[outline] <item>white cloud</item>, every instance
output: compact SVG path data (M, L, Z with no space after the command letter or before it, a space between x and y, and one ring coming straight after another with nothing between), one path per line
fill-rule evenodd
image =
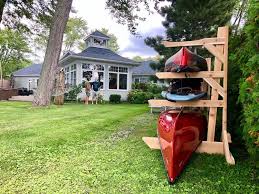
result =
M155 12L151 15L148 15L146 10L143 8L140 12L141 15L146 17L146 21L140 22L137 30L139 34L143 36L142 38L133 37L128 30L127 26L116 23L116 19L112 18L112 17L108 10L105 9L105 4L106 0L97 0L93 1L79 0L74 0L73 6L77 11L76 15L84 18L88 22L88 26L90 30L106 28L118 38L118 43L120 47L120 52L123 56L130 57L137 55L148 56L153 56L157 54L150 48L142 44L142 48L143 52L139 52L141 49L137 49L138 51L134 53L134 50L123 52L123 50L127 50L128 47L134 48L135 41L144 41L144 39L148 34L148 36L153 35L158 35L151 32L154 29L163 28L161 23L163 19L159 14ZM149 52L145 52L145 49L149 50ZM149 53L149 55L146 54Z

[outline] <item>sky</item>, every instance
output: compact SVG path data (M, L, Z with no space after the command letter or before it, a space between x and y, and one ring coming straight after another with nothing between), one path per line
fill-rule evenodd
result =
M115 20L109 12L110 11L105 9L105 4L106 0L94 0L90 1L82 0L73 0L73 8L77 11L76 16L81 17L86 20L88 24L89 32L96 29L106 28L117 37L120 49L119 49L118 53L125 57L131 58L135 56L140 56L144 58L156 56L157 54L153 49L145 45L144 39L149 36L164 35L165 30L162 24L163 18L159 14L155 12L151 15L148 15L147 11L143 8L140 12L141 15L146 16L146 21L140 21L138 26L137 31L142 37L137 37L131 34L128 29L127 26L116 23L116 18Z

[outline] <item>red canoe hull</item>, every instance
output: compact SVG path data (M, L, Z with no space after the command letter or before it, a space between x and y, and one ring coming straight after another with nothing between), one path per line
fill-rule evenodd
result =
M165 167L167 171L169 182L174 182L177 177L181 172L193 153L204 138L207 126L207 122L205 117L198 113L170 113L170 110L160 114L158 122L158 136Z
M207 64L206 60L202 57L192 52L185 47L183 47L175 54L168 59L165 64L165 71L168 72L192 72L203 71L207 71Z

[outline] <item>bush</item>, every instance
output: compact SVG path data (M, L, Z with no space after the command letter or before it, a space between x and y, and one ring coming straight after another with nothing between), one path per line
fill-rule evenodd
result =
M147 103L149 99L159 98L163 97L161 95L161 91L166 90L165 87L160 86L154 83L134 83L132 86L133 90L128 94L128 101L131 103L138 104L142 104Z
M154 83L150 83L152 82L148 83L133 83L132 85L132 89L135 90L140 90L145 92L149 92L155 94L160 94L164 89L165 91L165 88Z
M81 94L82 88L82 84L77 85L79 86L74 86L70 89L68 93L64 93L66 94L64 96L66 101L75 101L77 100L77 96L80 92Z
M232 127L233 132L238 129L238 134L245 142L248 151L255 161L258 161L259 155L259 122L258 124L259 116L259 71L258 42L259 38L258 31L258 27L259 23L256 21L258 12L258 7L259 5L256 0L251 0L249 6L246 23L243 29L236 35L231 37L230 46L229 59L230 63L229 82L229 109L229 126ZM235 66L236 72L231 71ZM238 99L236 98L239 93Z
M133 83L132 85L132 89L135 90L140 90L146 92L148 91L148 84L146 83Z
M121 95L115 94L111 94L109 98L110 103L120 103L121 101Z
M149 99L153 99L154 98L154 94L149 92L145 92L140 90L133 90L129 92L128 96L128 100L130 103L137 104L142 104L147 103Z

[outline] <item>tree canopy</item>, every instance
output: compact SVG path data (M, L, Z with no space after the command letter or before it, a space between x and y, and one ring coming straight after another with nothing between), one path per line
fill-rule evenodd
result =
M35 23L44 23L48 25L50 25L52 17L54 13L57 2L57 0L1 0L0 5L0 22L6 26L13 29L20 29L25 30L32 33L37 32L37 28L34 29L32 24Z
M209 37L216 33L217 27L226 25L230 20L232 15L236 0L225 1L223 0L196 0L192 1L186 0L172 0L170 5L164 6L158 11L166 20L162 23L165 28L166 32L166 37L156 36L158 37L149 37L144 41L147 45L153 48L161 55L165 56L164 60L161 61L155 69L162 70L164 62L175 50L171 48L165 48L161 43L162 39L166 38L173 41L190 40L199 39L205 37Z
M63 42L64 46L64 51L68 51L76 48L80 48L81 45L85 43L84 42L83 40L87 33L88 27L87 28L87 23L83 18L79 17L72 17L68 20L64 34L64 38Z
M85 46L84 40L83 40L87 33L88 29L87 25L87 21L80 17L70 17L68 20L65 30L63 40L63 52L70 51L68 50L81 49ZM45 52L48 40L50 27L43 25L39 27L41 32L37 35L35 37L34 41L37 48L37 49L41 50Z
M8 29L0 30L0 76L3 77L10 75L13 71L17 70L22 67L28 64L29 62L26 58L26 53L27 55L30 51L26 38L20 32Z
M106 35L110 37L110 39L108 43L108 48L115 52L117 52L119 50L119 46L117 41L117 37L113 34L108 32L110 31L109 30L105 28L103 28L99 31Z

